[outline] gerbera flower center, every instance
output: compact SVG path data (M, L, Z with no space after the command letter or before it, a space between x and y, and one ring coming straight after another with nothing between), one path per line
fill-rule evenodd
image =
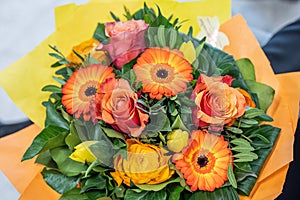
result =
M97 91L97 86L98 82L93 80L89 81L87 81L87 82L80 86L79 92L78 94L80 99L83 101L89 102L95 95Z
M85 95L88 96L92 96L96 94L97 89L95 87L91 86L92 87L88 87L85 91Z
M173 68L166 64L160 64L162 63L154 65L153 66L152 70L151 68L152 80L155 82L163 84L168 83L172 81L173 81L175 72Z
M197 162L200 167L200 168L204 167L208 164L209 160L205 155L200 155L198 158Z
M157 71L156 74L157 77L164 79L168 77L168 71L164 69L161 69Z

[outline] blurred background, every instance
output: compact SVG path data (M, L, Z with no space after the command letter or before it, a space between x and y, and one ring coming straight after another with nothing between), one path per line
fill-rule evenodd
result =
M54 31L54 7L70 3L80 4L85 3L89 0L53 0L45 1L28 0L24 1L18 0L1 0L0 13L0 71L32 50L49 35ZM249 26L257 38L262 47L267 44L274 34L287 25L297 20L300 16L300 1L296 0L232 0L232 16L241 13L247 21ZM22 128L27 126L31 123L23 113L17 108L6 94L0 86L0 137L14 132ZM8 184L0 181L0 191L4 191L4 186ZM292 199L282 195L279 199ZM14 195L5 199L16 199ZM15 192L12 187L11 191ZM2 175L0 174L0 180Z

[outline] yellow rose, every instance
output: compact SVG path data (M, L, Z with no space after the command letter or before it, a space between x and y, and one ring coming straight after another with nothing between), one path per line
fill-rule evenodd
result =
M84 57L89 55L93 58L99 61L99 63L106 62L107 66L109 63L109 61L104 51L98 50L96 50L96 48L100 43L96 40L92 38L88 40L87 40L72 48L72 52L67 56L67 58L70 62L72 64L78 65L82 63L81 59L74 53L74 51L80 55L84 58Z
M130 180L135 184L157 184L165 181L169 179L175 171L170 169L168 164L170 156L164 156L167 152L166 150L160 147L154 145L148 144L143 144L137 140L129 139L127 142L128 148L127 155L127 159L120 155L115 158L114 163L115 172L110 173L114 179L118 184L120 186L122 182L130 187Z
M178 129L171 131L167 136L167 145L168 149L174 152L180 152L188 143L188 139L189 135L187 131L183 131L179 129Z
M90 146L98 142L96 141L86 141L81 143L75 147L75 151L69 156L72 160L76 160L75 161L84 163L86 162L91 163L95 161L97 159L90 150L89 147Z

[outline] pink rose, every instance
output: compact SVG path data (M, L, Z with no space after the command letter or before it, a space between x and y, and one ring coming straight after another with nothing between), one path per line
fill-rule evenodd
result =
M149 116L137 108L137 104L138 96L131 88L127 80L121 79L113 79L106 79L99 87L98 93L96 95L96 112L98 119L102 120L109 124L116 130L130 135L135 137L139 136L146 126Z
M109 54L113 62L119 70L123 65L127 63L134 58L138 56L139 53L143 51L146 47L146 43L144 38L144 34L149 25L142 20L131 20L123 22L111 22L105 23L105 28L106 34L110 39L110 43L102 46L101 49L106 50Z
M246 109L246 101L244 97L237 89L230 87L232 81L233 81L232 77L228 76L212 77L208 77L204 75L201 75L194 90L194 93L192 99L195 101L196 107L193 111L193 120L195 124L199 127L209 126L216 126L214 127L222 126L243 115Z

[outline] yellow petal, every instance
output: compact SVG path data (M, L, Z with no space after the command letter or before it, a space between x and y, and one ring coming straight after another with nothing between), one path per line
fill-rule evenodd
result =
M186 42L188 43L185 42L182 44L179 50L182 52L183 52L184 56L185 59L189 61L189 63L191 63L192 64L194 60L195 62L196 56L196 52L192 42L190 41Z
M81 143L75 147L75 150L69 157L73 160L84 163L86 162L91 163L97 159L90 150L89 147L90 146L96 143L98 141L86 141Z

